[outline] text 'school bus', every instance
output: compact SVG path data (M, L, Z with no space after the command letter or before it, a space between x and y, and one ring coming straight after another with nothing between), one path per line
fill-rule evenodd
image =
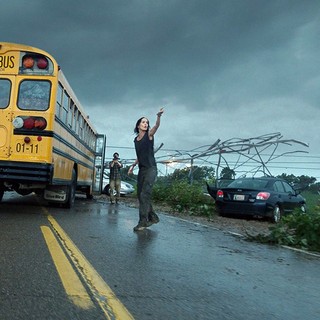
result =
M86 193L87 198L92 198L92 193L96 180L95 163L97 156L104 160L105 144L105 136L97 134L54 58L49 54L42 50L28 46L9 43L0 43L0 202L5 191L15 191L23 196L33 192L44 197L49 203L60 203L65 207L70 208L74 203L76 191L81 191Z

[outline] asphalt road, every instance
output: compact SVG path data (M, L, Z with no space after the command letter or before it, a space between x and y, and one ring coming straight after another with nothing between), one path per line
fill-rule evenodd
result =
M86 319L166 319L220 319L291 319L320 319L320 258L280 247L274 247L250 242L219 230L160 214L160 223L136 234L133 229L138 219L138 210L121 205L110 205L105 199L89 201L84 198L77 198L75 207L71 210L47 206L35 196L20 197L13 193L7 193L0 205L0 251L0 320L57 319L61 320Z

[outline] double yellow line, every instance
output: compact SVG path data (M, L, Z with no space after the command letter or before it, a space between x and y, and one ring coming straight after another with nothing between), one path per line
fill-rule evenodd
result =
M67 295L74 304L83 309L89 309L94 308L93 298L100 307L107 319L117 319L121 320L134 319L133 317L125 307L118 299L110 288L83 255L53 217L44 209L52 228L45 226L40 226L47 245ZM88 292L91 292L92 299Z

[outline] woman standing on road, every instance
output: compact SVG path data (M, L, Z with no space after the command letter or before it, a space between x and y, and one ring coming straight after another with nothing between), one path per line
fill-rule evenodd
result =
M144 117L140 118L137 122L134 131L136 135L134 141L137 158L134 163L129 169L128 174L132 173L135 166L138 164L139 168L137 186L137 191L139 203L139 223L134 227L134 231L140 231L154 224L159 222L159 218L153 210L151 202L152 190L157 174L157 168L154 153L154 136L160 125L160 119L164 111L162 107L157 114L157 119L155 125L150 130L149 120Z

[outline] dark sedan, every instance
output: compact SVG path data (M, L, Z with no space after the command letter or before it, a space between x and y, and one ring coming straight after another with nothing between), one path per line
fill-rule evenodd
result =
M258 217L265 217L269 218L274 222L279 222L282 215L291 213L298 207L304 214L306 211L306 200L285 181L281 179L273 177L262 177L260 178L241 178L235 180L225 187L217 188L214 195L216 207L219 214L224 215L232 214L235 215L244 215ZM214 187L210 190L213 191Z

